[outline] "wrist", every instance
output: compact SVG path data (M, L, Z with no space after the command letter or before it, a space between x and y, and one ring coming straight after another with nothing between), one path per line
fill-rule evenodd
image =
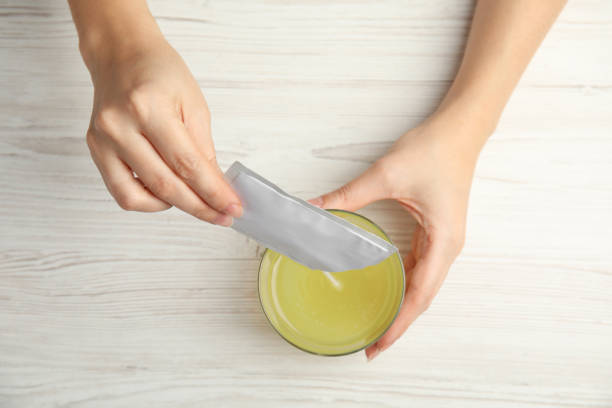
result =
M476 140L483 145L487 138L494 132L509 96L506 92L501 90L493 79L480 77L476 80L469 77L460 71L434 114L435 115L451 117L460 124L464 124L481 139Z
M110 62L126 58L147 48L152 46L157 40L164 39L154 21L148 22L140 21L138 25L130 27L113 25L93 28L88 29L87 33L80 37L79 42L79 50L86 65L93 75L99 66L108 64Z
M493 132L496 122L494 122L487 117L482 117L468 105L457 103L450 103L441 106L421 124L429 130L426 133L432 136L432 142L437 144L440 148L449 151L463 162L469 167L475 166L478 157L488 138Z
M483 99L473 93L458 91L452 87L434 113L425 121L429 125L444 130L433 133L444 136L444 143L448 144L476 160L485 143L496 127L501 113L501 109L497 109L492 100L487 103Z
M163 39L161 32L144 1L131 0L127 1L106 0L102 3L95 0L93 4L87 0L70 1L71 9L79 37L79 49L86 65L93 75L98 66L126 57L152 45L158 39Z

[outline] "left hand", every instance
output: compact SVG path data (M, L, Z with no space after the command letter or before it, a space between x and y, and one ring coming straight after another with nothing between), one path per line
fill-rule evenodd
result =
M347 184L309 202L322 208L355 211L370 203L385 199L393 199L400 203L418 222L412 241L410 252L405 255L406 291L402 307L394 323L378 341L366 349L366 357L370 360L393 344L406 330L415 319L428 308L441 286L451 265L460 252L464 244L466 216L469 193L478 151L468 140L474 140L474 130L447 118L435 116L405 134L397 141L386 155L379 159L362 174Z

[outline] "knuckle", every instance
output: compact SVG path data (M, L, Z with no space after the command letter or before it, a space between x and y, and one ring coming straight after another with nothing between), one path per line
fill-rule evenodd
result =
M445 238L449 249L452 255L456 256L460 253L463 248L465 244L465 227L457 227L445 233L446 237Z
M217 160L216 153L213 151L205 155L205 159L208 165L209 165L214 169L219 169L218 161Z
M382 158L374 162L371 169L373 171L376 178L381 185L384 191L388 192L392 192L397 184L394 179L393 168L388 159Z
M196 209L192 211L192 215L199 219L209 222L212 222L215 216L215 213L210 209L206 207L201 207L203 208L196 208Z
M434 299L433 295L427 292L421 291L417 291L412 294L411 303L415 305L421 312L425 312L431 305Z
M95 153L97 141L97 137L96 133L92 130L91 129L87 131L86 136L86 142L91 154Z
M342 203L346 203L350 201L350 196L351 194L350 189L348 185L344 185L337 190L337 195L338 201Z
M386 336L377 341L378 348L382 350L384 350L390 347L393 343L393 341L389 339L386 338Z
M385 174L389 167L388 159L387 161L385 158L380 158L373 162L371 167L374 172L379 175Z
M201 162L199 158L195 155L189 153L187 154L181 154L176 156L173 161L173 166L177 174L182 178L186 180L193 180L197 175L199 171L201 166Z
M170 197L172 197L173 193L173 189L172 182L164 176L156 175L148 185L149 190L155 195L165 201Z
M461 232L456 234L455 234L453 239L452 244L457 254L461 252L465 245L465 233Z
M138 202L137 198L128 192L120 190L115 193L115 199L117 203L123 210L130 211L136 211L138 208Z
M129 91L127 95L127 105L128 111L138 119L145 121L149 115L148 104L150 98L146 87L140 86Z
M103 108L94 114L93 121L93 126L95 130L105 133L109 134L113 133L117 126L118 120L117 116L117 112L113 109L109 108Z
M202 117L205 122L209 124L210 124L212 120L212 116L209 108L206 104L202 110Z
M206 191L206 196L204 197L208 202L213 203L217 203L221 201L222 199L221 193L219 189L215 188L211 188Z

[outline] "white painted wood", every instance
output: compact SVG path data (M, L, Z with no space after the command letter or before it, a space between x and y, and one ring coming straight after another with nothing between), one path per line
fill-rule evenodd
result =
M394 347L367 365L362 354L339 358L318 358L292 349L269 328L259 308L255 284L259 247L230 230L209 226L173 210L159 214L124 213L113 203L90 159L84 141L92 94L88 75L79 58L68 8L61 1L5 0L0 2L0 408L44 407L360 407L612 407L612 91L612 3L602 0L570 2L526 73L479 162L471 200L467 244L434 304ZM213 114L213 132L223 169L237 158L304 198L335 188L360 172L393 140L432 111L454 75L473 9L469 1L196 1L155 1L150 4L170 42L181 52L203 88ZM394 205L382 202L363 211L383 225L403 249L408 246L412 222Z

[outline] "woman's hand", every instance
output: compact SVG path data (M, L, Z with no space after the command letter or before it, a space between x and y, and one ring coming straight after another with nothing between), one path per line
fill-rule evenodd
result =
M216 160L210 129L210 114L205 100L196 81L181 58L156 28L116 41L102 38L95 47L81 50L91 74L95 90L93 109L87 140L92 157L100 172L108 189L120 206L126 210L145 211L160 211L174 206L202 220L225 226L231 225L233 217L241 216L242 208L239 198L225 180Z
M428 308L441 286L451 265L461 250L464 242L466 213L470 188L478 150L461 143L461 132L469 133L475 131L460 126L449 118L434 116L400 138L386 155L379 159L361 175L347 184L310 202L323 208L333 208L354 211L372 202L385 199L393 199L400 203L418 222L412 241L411 251L405 255L406 291L403 305L394 323L381 339L365 351L369 360L386 349L403 334L412 322Z
M412 249L405 257L407 283L405 299L400 312L394 323L384 336L366 350L369 360L390 346L429 305L440 288L450 266L462 248L464 240L466 211L473 172L480 149L494 129L506 103L528 62L567 0L554 0L543 2L524 0L506 1L478 1L462 63L450 89L434 114L420 126L410 131L397 141L389 153L377 161L359 177L337 190L311 202L326 208L356 210L371 202L383 199L395 199L419 221L412 242Z

